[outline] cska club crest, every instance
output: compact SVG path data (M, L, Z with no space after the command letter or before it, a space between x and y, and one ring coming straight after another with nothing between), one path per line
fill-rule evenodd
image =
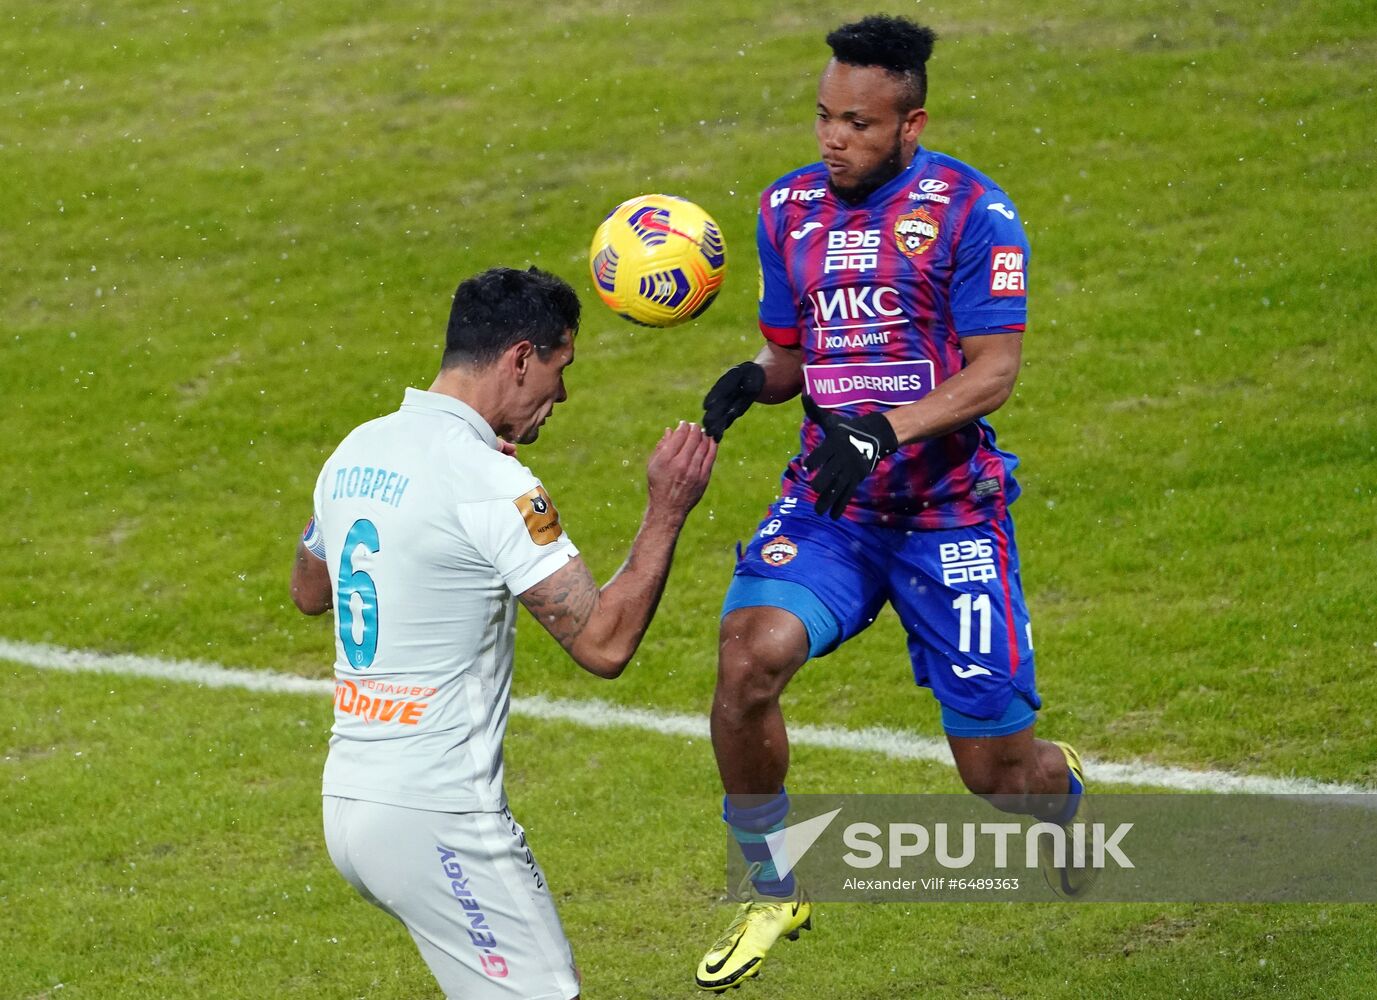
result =
M894 233L897 247L905 256L912 258L925 253L937 239L940 229L937 220L925 209L921 207L898 217L895 224Z
M774 539L761 548L761 559L772 566L782 566L793 560L798 552L798 545L787 537L781 536Z

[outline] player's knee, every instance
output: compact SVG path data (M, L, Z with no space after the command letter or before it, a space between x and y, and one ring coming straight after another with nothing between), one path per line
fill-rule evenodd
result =
M1003 775L983 773L969 776L963 774L963 781L969 791L976 795L989 799L997 807L1001 805L1000 800L1006 797L1021 796L1023 792L1022 783L1014 781ZM1022 811L1016 809L1010 811Z
M720 697L746 709L776 700L792 675L807 657L807 648L800 649L788 638L767 632L763 634L745 634L730 638L724 637L719 654L718 690Z
M960 767L960 775L969 792L988 799L998 808L1007 803L1010 807L1008 811L1021 811L1018 801L1026 794L1030 786L1024 760L991 759L967 762Z
M727 702L745 710L749 710L777 700L786 683L786 672L781 662L777 660L744 656L725 657L719 660L718 685L719 702Z

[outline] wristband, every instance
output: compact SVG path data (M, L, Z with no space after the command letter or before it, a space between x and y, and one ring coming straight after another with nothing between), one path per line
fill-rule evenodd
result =
M317 558L323 561L326 559L326 550L325 541L313 515L308 521L301 539L302 543L309 552Z

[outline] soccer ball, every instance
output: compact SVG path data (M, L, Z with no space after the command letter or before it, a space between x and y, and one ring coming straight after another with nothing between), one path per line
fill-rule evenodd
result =
M726 270L726 249L720 227L702 208L688 200L654 193L624 201L609 214L595 233L589 254L591 275L602 301L611 309L632 322L651 327L671 327L701 315L716 298Z

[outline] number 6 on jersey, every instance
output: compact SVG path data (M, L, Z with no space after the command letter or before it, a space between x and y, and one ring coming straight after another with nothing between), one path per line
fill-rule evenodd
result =
M377 592L373 579L367 572L353 567L356 548L363 544L369 553L376 553L381 549L376 527L368 519L360 519L352 525L344 543L338 576L338 607L339 635L348 661L356 669L365 669L371 665L376 654L379 622Z

